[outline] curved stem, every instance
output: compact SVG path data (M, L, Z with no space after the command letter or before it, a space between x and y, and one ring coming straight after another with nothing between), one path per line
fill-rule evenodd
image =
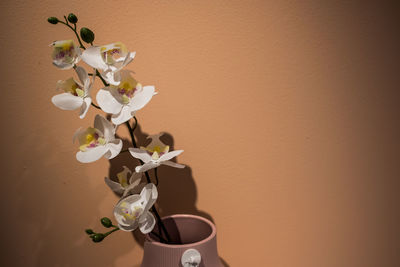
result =
M98 76L101 80L104 85L104 86L108 86L110 85L106 82L97 69L96 70L96 76Z
M162 221L160 216L157 211L157 210L154 205L153 205L151 209L155 215L157 219L158 223L162 230L164 232L167 239L167 243L171 243L171 239L167 231L165 226ZM133 146L135 147L133 148L137 148L137 146L134 135L133 130L128 120L127 122L126 120L125 124L127 127L129 131ZM151 183L151 180L149 175L147 171L145 173L146 179L148 183ZM138 159L141 164L143 165L144 163L142 160ZM137 120L134 116L136 123L137 125ZM135 127L136 129L136 124Z
M154 168L154 173L156 180L156 184L154 185L158 186L159 182L157 171L157 168Z
M135 124L132 130L132 132L134 132L138 124L137 118L134 116L133 117L134 121L135 119Z
M92 102L91 101L91 105L98 109L102 109L100 107Z
M65 21L67 22L59 21L59 23L61 23L67 26L68 27L74 32L79 43L81 48L86 49L84 45L83 45L79 36L76 30L76 26L75 24L75 29L69 24L67 20ZM64 18L66 19L65 15Z
M118 227L113 226L116 228L106 233L104 233L104 235L105 237L114 232L120 230L120 228Z

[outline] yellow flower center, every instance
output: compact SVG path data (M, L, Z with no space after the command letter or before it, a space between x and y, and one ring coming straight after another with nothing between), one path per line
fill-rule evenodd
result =
M117 92L123 104L128 104L134 96L136 92L142 88L142 85L135 80L135 79L130 76L127 76L122 80L118 86L112 86L113 90Z
M150 147L151 146L145 147L141 147L142 150L146 150L147 151L149 155L151 155L153 160L158 160L160 156L161 156L169 151L169 146L162 146L157 145Z
M129 204L126 202L124 202L120 204L122 215L126 220L136 220L139 216L143 210L141 207L142 206L136 206L131 209L129 208Z
M80 139L80 145L79 149L82 151L86 151L88 148L92 148L96 147L100 145L104 145L106 143L105 139L101 136L99 134L98 130L97 130L94 128L88 128L84 134Z
M127 53L128 52L126 46L120 42L118 42L113 44L101 47L100 50L102 58L106 64L111 65L115 64L115 63L123 60Z
M65 41L59 41L54 43L53 45L54 49L52 54L53 60L66 62L67 63L72 63L75 59L77 55L76 53L74 44L72 40L67 40Z
M84 92L79 84L77 84L73 78L69 78L68 80L63 81L59 81L58 86L58 88L60 88L66 92L76 96L84 97Z

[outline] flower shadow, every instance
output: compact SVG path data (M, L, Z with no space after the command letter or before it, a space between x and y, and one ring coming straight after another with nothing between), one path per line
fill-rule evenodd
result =
M157 187L158 191L158 198L155 205L161 217L176 214L191 214L201 216L214 222L212 215L200 210L196 207L197 197L197 188L193 177L192 168L187 164L178 162L185 165L185 168L181 169L165 166L158 167L158 171L159 183ZM133 158L128 151L110 161L109 177L114 180L117 173L121 171L124 165L132 170L140 164L137 159ZM139 147L148 145L151 140L147 138L148 134L143 131L139 123L135 130L135 134L136 142ZM170 151L174 151L174 140L171 134L165 132L160 138L162 142L170 146ZM133 231L132 234L138 244L143 247L145 240L145 236L139 231ZM155 174L154 169L148 171L152 182L156 184ZM124 149L132 146L131 142L123 138L124 145ZM229 266L222 258L223 266ZM176 157L170 160L176 163ZM142 181L146 181L143 175Z

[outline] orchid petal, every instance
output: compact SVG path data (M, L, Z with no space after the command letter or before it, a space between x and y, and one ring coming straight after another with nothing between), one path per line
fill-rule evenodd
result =
M93 162L99 159L106 153L107 149L105 146L99 146L97 147L88 149L87 151L80 151L76 153L76 157L79 162L84 163L88 163Z
M68 63L63 63L65 62L59 63L53 62L53 65L60 69L65 70L67 70L73 68L74 64Z
M125 59L124 60L124 61L121 68L122 68L129 64L134 58L136 54L136 52L129 52Z
M75 70L78 76L80 81L83 86L87 85L90 81L89 76L85 69L82 67L79 66L75 68Z
M120 183L115 182L110 179L106 177L105 178L105 183L109 186L111 190L120 195L123 194L125 189L120 185Z
M63 110L73 110L78 108L82 106L83 99L81 97L75 96L69 93L63 93L53 96L51 100L54 105Z
M139 184L143 175L142 173L133 172L129 180L129 184L135 184L135 186Z
M123 106L123 105L116 100L112 95L108 89L108 87L101 89L97 92L96 98L97 102L103 111L107 113L116 114L120 113Z
M110 142L106 145L108 149L109 149L107 153L104 154L105 158L110 159L111 159L115 157L119 154L121 150L123 145L122 140L118 139L115 140Z
M155 221L156 222L153 214L147 211L147 212L142 215L143 219L142 218L139 222L139 227L140 231L144 234L146 234L150 233L153 229L155 225Z
M154 93L155 88L153 87L155 86L144 86L142 90L136 94L135 95L132 99L129 105L131 106L131 109L135 111L140 109L144 107L151 99Z
M134 230L138 227L138 222L136 221L131 225L126 225L118 224L118 227L122 230L128 232L130 232Z
M126 187L124 192L122 196L122 198L127 196L129 193L136 194L140 193L142 189L146 186L146 183L140 183L138 184L134 183L136 184L131 184L127 187Z
M129 151L132 156L136 158L141 160L146 163L150 162L152 158L151 157L147 152L147 151L136 148L129 148Z
M146 203L143 209L147 211L148 210L151 208L156 201L158 197L158 193L157 188L153 183L149 183L143 189L140 194L142 198L146 199Z
M183 152L185 150L174 150L176 151L172 151L165 154L161 156L159 160L162 161L166 161L171 159L177 156Z
M83 101L80 112L80 118L83 119L85 117L88 110L91 104L91 98L89 97L87 97L83 99Z
M119 71L115 72L110 69L102 73L101 76L110 84L116 86L120 84L121 80L121 75Z
M172 167L179 168L183 168L186 166L181 164L179 164L168 160L166 161L161 162L162 165L166 165Z
M105 64L101 56L100 49L100 47L94 46L92 46L83 51L82 56L81 56L83 61L92 67L96 69L99 69L104 70L108 68L107 64Z
M124 105L119 113L117 114L112 115L111 120L114 124L119 125L129 120L133 117L132 112L132 111L129 106Z
M115 136L115 129L113 125L113 124L103 117L101 115L97 114L95 118L94 124L94 128L98 129L103 134L106 141L111 141L115 139L114 134Z
M146 163L140 166L137 166L135 169L136 172L145 172L149 170L157 167L160 166L160 163L149 162L147 163Z

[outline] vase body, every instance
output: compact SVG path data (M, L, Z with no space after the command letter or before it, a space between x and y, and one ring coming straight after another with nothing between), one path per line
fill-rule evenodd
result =
M182 255L190 249L195 250L201 255L200 267L223 267L217 252L216 233L216 227L212 222L202 217L193 215L173 215L162 218L164 224L169 234L172 241L171 244L166 244L158 242L158 238L151 233L146 236L146 240L144 244L144 254L141 267L182 267ZM160 233L157 224L153 230L154 233Z

